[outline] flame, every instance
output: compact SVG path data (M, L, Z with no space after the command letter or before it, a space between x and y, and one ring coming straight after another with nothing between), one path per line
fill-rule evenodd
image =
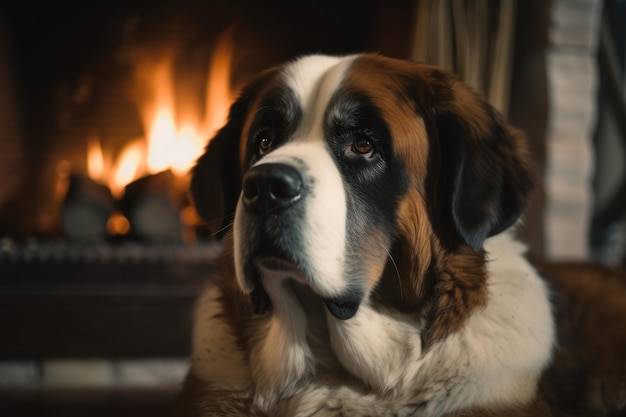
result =
M105 182L106 177L105 175L104 158L99 136L92 136L88 138L87 145L87 169L89 177L98 182Z
M145 134L141 142L134 142L125 146L112 163L106 164L99 138L94 136L88 140L88 173L92 179L108 184L114 196L119 197L123 191L125 185L143 175L154 174L168 169L181 178L185 175L202 152L207 141L226 121L228 109L234 97L230 84L231 65L233 46L231 40L232 30L228 29L220 36L211 58L205 93L204 115L200 103L191 104L191 100L176 103L174 89L174 74L175 50L170 50L157 57L142 55L136 66L131 95L138 107ZM189 110L183 114L183 109Z
M173 114L169 105L158 110L153 118L152 123L148 131L148 141L147 166L150 173L156 173L168 169L171 164L171 156L176 154L176 147L177 137Z
M207 137L201 134L192 126L186 126L182 126L178 132L178 144L177 153L175 154L170 167L176 175L184 175L189 169L202 152L204 143Z
M205 133L212 137L217 130L225 123L227 119L229 106L233 99L233 93L230 87L230 78L233 46L231 41L232 37L232 27L221 35L211 61L210 70L206 91L205 116Z
M143 76L143 80L150 80L154 92L150 101L141 105L141 111L148 144L147 166L148 172L152 174L168 169L180 176L184 175L200 155L207 139L225 123L228 109L233 97L230 85L231 62L233 49L230 40L231 32L227 31L219 39L211 59L205 97L205 114L201 119L192 111L185 114L177 113L180 108L194 108L189 105L176 107L174 98L172 65L174 61L168 54L155 65L142 70L152 71L151 76Z
M149 129L148 142L147 165L148 173L153 174L170 168L174 173L180 176L184 175L192 165L202 151L203 141L206 140L206 136L201 134L195 126L191 125L187 125L177 128L174 121L174 117L170 108L162 106L155 116Z
M109 187L112 193L116 197L120 197L123 193L124 188L126 185L139 177L140 169L145 153L145 144L141 141L134 141L127 145L120 154L112 170L113 174L109 182Z

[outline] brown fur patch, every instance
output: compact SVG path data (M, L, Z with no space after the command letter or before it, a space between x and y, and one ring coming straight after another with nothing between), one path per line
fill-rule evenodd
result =
M433 258L433 233L423 198L415 189L411 189L401 202L398 215L398 226L400 230L401 239L392 249L391 256L394 262L387 270L383 277L384 285L392 291L393 297L397 306L403 310L414 310L423 305L425 299L431 295L425 279L428 269L432 266Z
M487 277L484 252L476 252L466 247L462 247L456 254L439 254L437 264L432 272L437 277L433 292L433 303L427 319L427 324L423 339L427 347L433 343L462 328L473 310L486 304L488 296L486 285Z

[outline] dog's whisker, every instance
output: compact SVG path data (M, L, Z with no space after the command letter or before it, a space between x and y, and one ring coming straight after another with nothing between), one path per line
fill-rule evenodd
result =
M400 273L397 264L389 251L385 246L384 249L392 263L396 272L396 277L397 275L400 291L400 297L403 298L403 292L402 281Z
M211 232L211 237L217 237L219 234L228 229L233 225L233 223L232 221L230 222L219 229L216 232L212 233Z
M196 226L203 226L212 227L212 226L224 223L225 220L229 218L234 218L234 211L218 219L207 221L203 220L196 223ZM219 234L233 226L233 222L232 220L227 223L214 232L209 235L212 237L217 237Z

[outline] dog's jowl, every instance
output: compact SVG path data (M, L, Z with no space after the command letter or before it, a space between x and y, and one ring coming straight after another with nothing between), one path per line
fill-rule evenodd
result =
M193 170L192 193L198 213L220 234L224 248L219 271L209 279L196 307L190 370L180 402L180 414L191 416L538 416L561 415L553 412L554 397L542 394L545 376L553 361L558 336L550 285L524 257L525 247L516 240L515 232L534 182L524 136L508 124L494 108L451 74L436 67L369 54L338 57L316 55L303 57L262 73L246 87L231 108L227 124L213 137Z

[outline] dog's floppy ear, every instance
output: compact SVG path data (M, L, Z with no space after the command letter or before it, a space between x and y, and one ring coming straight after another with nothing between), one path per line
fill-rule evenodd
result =
M237 125L229 123L221 129L209 143L204 153L197 161L192 171L190 190L193 202L197 212L203 220L207 222L210 232L215 233L232 220L232 213L235 208L239 189L240 177L238 166L238 138Z
M230 108L227 122L208 143L204 153L197 161L191 172L190 192L196 210L202 219L206 222L211 233L215 233L219 236L221 231L233 221L234 213L241 189L240 148L241 137L247 111L252 99L252 90L248 87Z
M429 135L435 139L431 141L431 158L440 164L439 177L433 184L438 206L435 210L438 225L458 242L458 238L475 250L480 250L485 239L506 229L515 223L522 213L532 187L533 180L524 136L506 123L503 116L485 100L451 74L433 68L430 83L431 91L430 112L431 122ZM448 245L457 243L448 241Z

